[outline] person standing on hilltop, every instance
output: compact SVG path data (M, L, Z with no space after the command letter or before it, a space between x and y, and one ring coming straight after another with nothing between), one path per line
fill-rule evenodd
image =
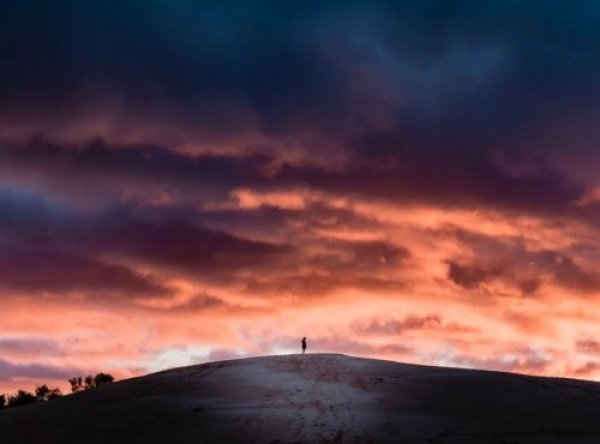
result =
M306 344L306 337L303 337L302 341L301 339L302 350L302 354L305 354L306 348L307 347Z

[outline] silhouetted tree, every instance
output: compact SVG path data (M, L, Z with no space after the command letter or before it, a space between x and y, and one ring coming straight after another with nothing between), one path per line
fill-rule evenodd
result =
M0 394L0 409L5 407L6 403L6 395L4 394Z
M74 377L69 379L69 383L71 384L71 389L72 393L76 393L81 391L84 389L83 386L83 380L81 376L77 376L79 377Z
M106 384L111 383L114 381L114 377L112 375L104 373L100 372L102 373L95 374L97 375L94 378L94 382L95 386L98 386Z
M45 384L44 384L37 387L35 393L36 398L37 402L42 402L57 398L63 395L62 394L59 388L55 388L51 389Z
M103 385L114 382L114 377L109 374L100 372L94 376L88 375L84 378L80 376L69 379L69 383L71 384L71 389L72 393L76 393L84 390L88 390L98 386Z
M18 390L17 394L9 395L7 403L8 407L13 407L20 406L28 404L36 403L36 396L29 392L22 390Z
M89 375L85 377L84 382L84 389L86 390L90 389L94 387L94 379L92 375Z

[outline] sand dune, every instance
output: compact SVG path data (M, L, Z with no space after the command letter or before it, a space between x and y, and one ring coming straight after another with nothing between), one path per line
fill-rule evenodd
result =
M600 383L575 380L533 377L504 373L421 366L329 354L308 354L264 357L218 362L170 370L123 381L50 402L0 411L0 442L5 443L61 442L66 443L327 443L504 443L575 444L600 443Z

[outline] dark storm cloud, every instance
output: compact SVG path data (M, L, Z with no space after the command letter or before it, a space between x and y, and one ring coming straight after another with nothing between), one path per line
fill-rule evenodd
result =
M37 380L52 379L66 379L81 373L81 369L60 367L35 363L21 364L14 363L0 358L0 380L5 381L10 381L14 378L29 378Z
M0 254L0 286L24 294L57 294L61 295L73 292L82 292L90 297L94 295L101 299L120 298L159 297L169 294L169 289L159 284L150 276L140 274L125 266L105 263L97 259L81 255L68 253L64 251L41 248L8 248Z
M171 151L168 147L136 144L110 144L100 138L86 144L62 145L35 138L26 144L4 143L0 145L1 167L6 182L19 186L31 186L55 193L64 198L89 203L133 198L146 202L163 193L178 202L208 202L228 199L233 189L243 187L267 191L306 188L342 195L397 202L427 203L464 206L481 205L531 212L553 213L567 211L579 217L595 218L596 212L571 206L574 201L583 196L584 187L542 166L526 175L516 176L491 163L483 153L435 152L436 143L424 150L403 141L396 135L388 133L374 136L373 149L352 156L348 164L334 169L307 165L299 166L282 163L274 152L264 153L249 151L244 155L231 156L210 154L191 156ZM322 207L320 211L339 218L344 210ZM317 215L319 208L313 205L309 214Z
M72 292L79 292L85 295L106 299L134 297L153 297L164 296L169 293L169 288L157 283L150 275L143 275L121 264L112 264L94 256L92 251L86 251L83 244L72 244L74 231L82 221L81 217L69 209L51 205L30 195L3 190L0 194L0 267L0 287L24 294L36 295L43 294L68 294Z
M498 280L511 285L523 295L533 295L540 289L545 278L549 277L551 281L571 291L582 293L592 293L600 289L600 281L588 265L584 265L580 262L594 257L595 249L586 252L580 249L569 250L536 249L528 248L523 237L492 237L457 229L455 234L458 240L473 252L477 260L447 260L447 276L449 280L466 289L479 289L482 285ZM579 259L574 258L576 252Z
M92 249L123 254L141 261L182 270L201 273L229 272L271 263L293 251L293 247L246 239L221 231L207 229L190 221L170 217L169 211L149 211L145 216L142 210L137 215L135 209L124 209L108 213L97 219L94 232L90 232L88 240Z
M173 152L165 147L150 145L115 145L98 138L86 144L64 145L49 142L39 138L34 138L26 144L0 143L0 171L4 172L7 181L13 180L17 183L49 184L53 190L68 196L77 196L84 200L118 199L129 190L150 195L159 190L169 191L178 194L183 198L192 194L198 198L224 199L233 187L260 182L272 159L264 155L251 153L244 157L221 156L217 155L189 156ZM72 190L74 182L82 189Z
M331 1L314 3L153 1L149 4L127 1L47 3L33 0L2 5L0 35L3 48L0 58L0 113L7 121L51 112L72 116L110 96L117 98L125 113L143 115L152 121L165 120L186 127L201 127L208 133L236 132L249 123L240 116L246 109L257 115L259 128L263 133L295 135L307 130L336 135L342 141L383 126L403 134L419 127L443 137L446 142L436 150L469 153L484 151L491 144L509 149L520 145L523 138L567 106L570 111L597 101L600 95L597 79L600 63L597 56L600 33L595 25L600 13L594 1L528 3L516 0L483 2L469 0L406 2Z
M458 285L468 289L476 288L481 284L501 275L503 271L498 268L485 269L476 265L463 265L455 261L451 260L447 261L448 269L448 278Z
M139 273L129 266L133 263L151 264L178 273L191 274L221 281L231 280L236 272L263 266L292 251L290 247L248 240L220 231L209 230L177 217L168 211L123 206L92 214L48 205L44 201L19 193L5 191L0 194L0 244L3 248L0 253L0 286L24 293L59 293L80 292L102 299L152 297L169 295L170 289L156 282L152 275Z
M110 2L91 4L72 2L54 5L28 1L18 6L3 5L4 24L2 38L6 46L2 65L13 68L3 72L0 81L5 102L23 104L26 108L58 108L59 112L69 107L84 106L86 101L100 99L102 94L112 94L121 97L129 111L143 111L147 116L158 115L165 119L171 113L184 124L223 129L229 104L241 103L260 110L266 126L274 127L273 122L288 118L282 110L308 104L307 98L319 99L328 88L335 88L335 79L326 80L309 43L304 40L304 33L311 30L310 8L273 3L228 2L211 4L182 1L172 2L153 2L150 6L134 2ZM316 103L312 111L321 108Z
M316 199L299 208L284 208L265 203L253 209L235 208L218 209L202 212L206 224L211 227L254 233L260 237L265 233L288 232L293 231L295 237L312 233L360 230L368 229L375 230L382 228L382 223L367 215L358 214L354 209L333 207L323 201Z
M408 261L412 254L404 247L383 241L348 241L317 238L303 240L303 248L299 248L296 254L290 255L282 266L274 272L252 277L245 282L245 290L251 293L258 293L322 297L342 288L352 288L372 292L390 292L406 289L410 283L404 273L410 265Z
M0 240L4 245L0 258L0 284L11 289L26 292L86 292L95 297L123 299L167 295L171 289L158 284L155 276L134 271L136 264L148 265L155 268L159 274L164 272L225 285L240 284L246 291L274 294L325 295L339 288L356 288L375 291L391 291L403 288L408 284L403 272L409 265L410 253L405 247L382 241L351 241L328 239L303 233L297 241L288 244L257 241L204 226L204 218L211 225L218 225L210 214L179 207L145 207L127 204L87 212L76 207L55 206L25 194L6 191L0 194ZM308 207L307 213L282 211L281 230L297 233L291 226L306 218L312 227L319 216L331 220L332 214L349 219L353 213ZM214 308L219 299L193 299L185 306L191 310ZM247 212L231 216L244 223ZM219 307L233 309L243 307ZM250 211L250 220L255 212Z
M290 93L295 87L308 88L309 79L319 77L319 66L305 63L307 57L318 52L318 43L337 42L336 37L349 37L346 33L354 31L361 40L344 42L349 50L361 43L369 47L378 45L391 56L403 56L413 64L424 63L461 45L473 48L500 45L516 52L539 54L526 68L533 69L540 60L550 59L551 54L544 54L543 49L556 47L557 56L591 55L594 43L585 39L598 33L592 22L599 12L592 1L575 2L549 1L541 5L513 1L480 3L471 1L440 2L429 0L416 4L392 2L325 2L296 5L277 2L224 2L156 1L146 5L130 1L94 3L74 2L50 4L37 1L26 1L3 6L3 36L13 49L4 55L14 68L4 76L16 79L16 73L23 75L20 79L24 86L37 80L47 90L60 92L86 81L100 82L103 74L121 86L163 86L172 92L193 97L210 88L230 89L235 86L264 99L268 103L283 92ZM46 81L35 75L33 68L41 69L47 74ZM305 89L296 91L297 98L308 102ZM575 71L577 67L564 66L563 72ZM326 85L318 84L321 92L327 91ZM29 50L29 56L18 50Z

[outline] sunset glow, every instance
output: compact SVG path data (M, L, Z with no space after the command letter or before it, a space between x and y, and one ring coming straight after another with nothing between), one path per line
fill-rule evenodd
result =
M324 2L295 5L286 2L248 6L162 0L142 9L133 2L107 1L29 7L24 3L2 6L0 38L6 48L0 60L0 394L48 382L66 389L69 376L105 371L122 378L176 366L237 357L299 352L301 337L307 336L309 352L332 352L418 363L600 379L600 191L598 139L600 11L595 2L448 2L442 15L438 2Z

